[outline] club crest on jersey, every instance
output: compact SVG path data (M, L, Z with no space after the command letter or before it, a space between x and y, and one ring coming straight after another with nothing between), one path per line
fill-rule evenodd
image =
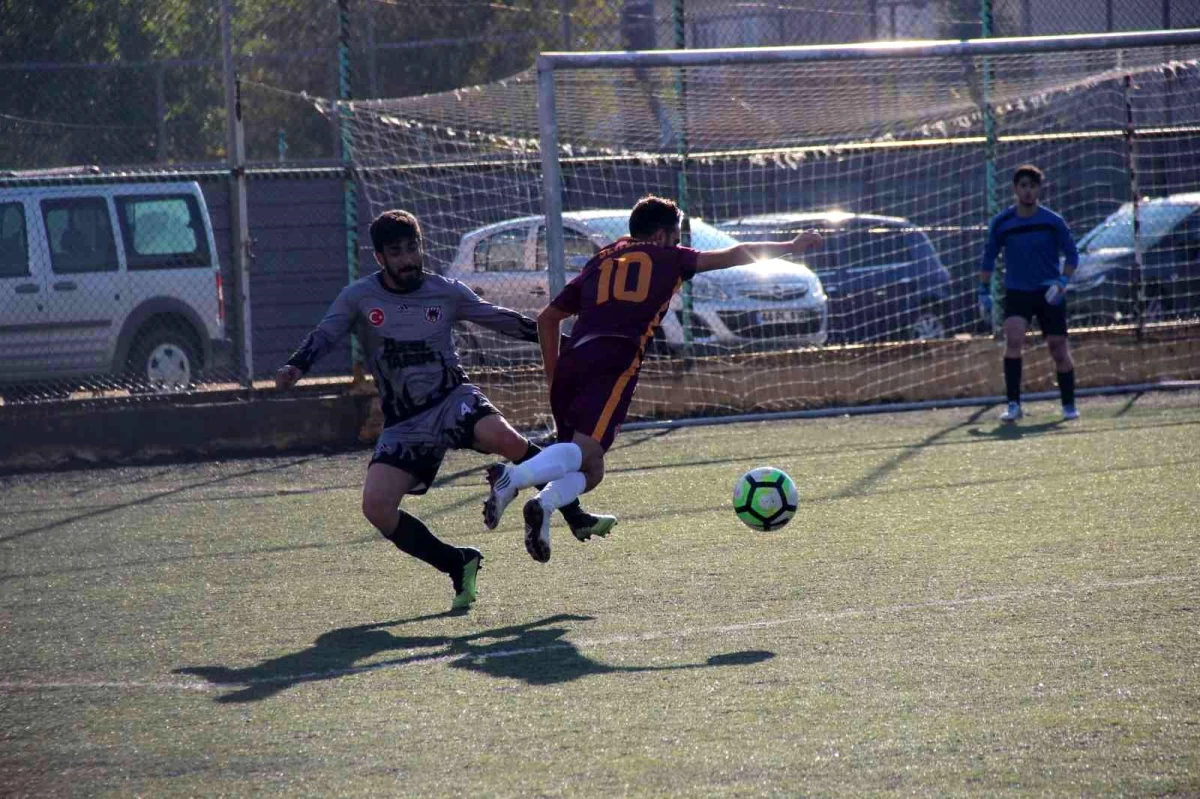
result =
M437 323L442 317L442 310L441 306L430 306L425 308L425 318L428 323Z
M380 308L375 307L371 309L366 316L368 323L375 327L379 327L383 325L386 319L384 311Z

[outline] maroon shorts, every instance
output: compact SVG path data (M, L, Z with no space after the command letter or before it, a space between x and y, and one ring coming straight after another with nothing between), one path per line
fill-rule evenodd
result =
M638 343L630 339L614 337L600 337L568 349L561 355L556 368L550 395L551 406L560 442L570 442L576 432L592 437L607 451L626 415L637 383L641 360Z

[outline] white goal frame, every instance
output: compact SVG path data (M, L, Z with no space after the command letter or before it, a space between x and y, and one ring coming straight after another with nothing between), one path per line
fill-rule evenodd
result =
M565 286L562 181L559 157L559 128L555 102L555 76L558 71L643 67L690 67L807 62L864 61L874 59L972 57L1183 46L1200 44L1200 29L1056 36L898 42L883 42L860 44L747 48L593 52L546 52L537 59L539 141L543 174L543 208L545 217L550 296L554 296Z

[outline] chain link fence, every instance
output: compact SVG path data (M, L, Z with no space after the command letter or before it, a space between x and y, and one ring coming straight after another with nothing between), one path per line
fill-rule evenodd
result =
M835 4L734 2L730 0L404 0L226 0L201 5L180 0L66 0L53 4L6 4L0 7L0 46L6 89L0 110L0 332L0 379L3 402L110 393L142 395L205 384L243 388L270 376L345 283L372 263L364 227L383 199L368 194L347 165L355 163L337 100L413 96L491 83L529 68L540 51L727 47L1145 30L1200 26L1200 4L1190 0L846 0ZM243 177L250 252L238 243L238 179ZM349 348L321 364L319 374L347 374L353 357ZM228 121L240 106L241 133Z

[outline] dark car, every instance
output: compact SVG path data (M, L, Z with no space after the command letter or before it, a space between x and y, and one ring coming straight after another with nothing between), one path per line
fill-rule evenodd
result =
M741 241L776 240L790 237L803 230L817 230L826 238L823 247L805 254L805 263L818 274L829 300L829 333L831 342L856 342L942 338L947 335L947 319L951 290L950 274L942 264L927 234L905 218L831 211L826 212L771 214L734 219L716 225Z
M1141 281L1144 288L1146 321L1153 322L1197 316L1200 309L1200 192L1144 200L1139 203L1139 247L1142 253ZM1136 318L1136 294L1134 262L1133 203L1126 203L1079 240L1080 265L1068 287L1069 306L1073 324L1129 323Z

